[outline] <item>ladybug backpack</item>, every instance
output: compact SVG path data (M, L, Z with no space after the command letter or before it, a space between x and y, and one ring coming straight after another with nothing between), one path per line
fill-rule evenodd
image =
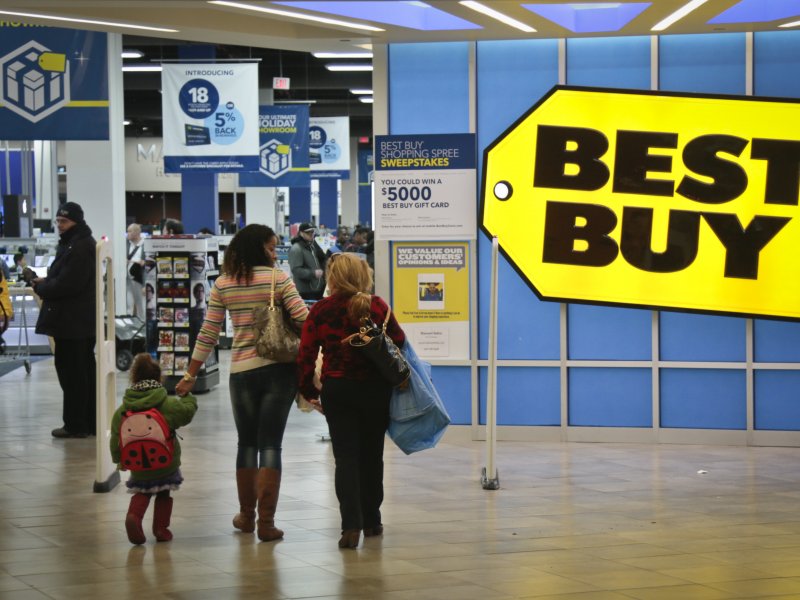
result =
M174 433L170 429L162 413L157 408L151 408L143 411L127 411L123 414L120 426L120 440L121 458L120 465L123 469L133 471L148 471L164 468L172 462L174 451Z

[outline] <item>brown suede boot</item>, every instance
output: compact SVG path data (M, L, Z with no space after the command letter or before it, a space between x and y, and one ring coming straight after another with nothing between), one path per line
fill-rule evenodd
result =
M258 470L257 479L258 505L258 525L257 536L262 541L272 541L283 537L284 532L274 526L274 517L277 505L280 487L281 471L276 469L262 468Z
M171 515L173 504L173 498L170 497L167 491L163 496L161 492L157 494L154 505L153 532L158 542L173 540L173 536L171 532L168 528L170 524Z
M233 520L233 526L237 529L245 533L251 533L255 530L256 508L257 497L256 486L257 468L241 468L236 471L237 488L240 507L240 512L236 514Z
M136 493L131 498L128 511L125 522L126 529L129 541L133 544L139 545L145 543L146 539L142 526L142 520L150 502L151 494Z

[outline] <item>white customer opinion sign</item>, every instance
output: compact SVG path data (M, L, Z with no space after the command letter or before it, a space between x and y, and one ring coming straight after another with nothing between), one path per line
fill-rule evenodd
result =
M476 143L474 134L431 134L416 135L375 136L374 189L375 237L380 240L429 240L476 239Z
M169 173L202 172L237 172L258 171L259 163L258 94L258 64L243 64L163 64L162 69L162 101L165 171Z

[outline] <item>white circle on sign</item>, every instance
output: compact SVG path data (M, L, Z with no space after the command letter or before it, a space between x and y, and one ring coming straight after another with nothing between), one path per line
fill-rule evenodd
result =
M495 184L493 189L493 193L498 200L506 200L510 198L513 193L512 185L506 181L500 181Z

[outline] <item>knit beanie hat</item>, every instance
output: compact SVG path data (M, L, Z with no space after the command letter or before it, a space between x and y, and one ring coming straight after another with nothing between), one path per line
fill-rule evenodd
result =
M77 223L82 223L84 220L84 215L83 210L79 204L72 202L66 202L59 207L56 216L66 218Z

